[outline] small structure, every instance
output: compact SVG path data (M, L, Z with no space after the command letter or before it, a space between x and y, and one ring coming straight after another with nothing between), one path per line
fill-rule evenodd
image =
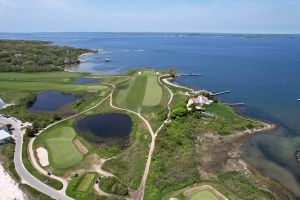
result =
M0 108L4 107L6 103L4 101L0 96Z
M140 75L143 73L140 71L137 73Z
M4 130L4 131L8 132L8 128L7 125L0 123L0 130Z
M6 131L2 129L0 131L0 144L4 144L10 142L11 140L11 135Z
M213 103L213 101L208 99L208 98L202 95L200 95L197 97L189 99L188 103L187 104L187 108L190 112L192 110L191 106L194 105L195 105L195 108L199 110L201 110L203 105L211 105L209 104Z

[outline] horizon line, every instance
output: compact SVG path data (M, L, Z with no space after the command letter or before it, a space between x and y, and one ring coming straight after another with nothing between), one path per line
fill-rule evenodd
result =
M206 34L232 35L300 35L300 33L286 33L258 32L251 32L253 33L245 32L197 32L192 31L186 32L180 31L34 31L26 32L28 31L22 32L16 31L15 33L14 31L4 32L0 31L0 34L27 34L46 33L122 33L126 34L130 33L139 34Z

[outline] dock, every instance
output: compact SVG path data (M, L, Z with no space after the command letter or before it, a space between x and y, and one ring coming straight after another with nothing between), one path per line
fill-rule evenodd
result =
M210 93L210 95L215 96L223 94L226 94L232 92L229 90L224 91L215 93Z
M193 73L189 74L178 74L174 75L177 77L184 76L204 76L204 74L196 73Z
M224 105L232 107L244 107L245 105L245 103L221 103Z

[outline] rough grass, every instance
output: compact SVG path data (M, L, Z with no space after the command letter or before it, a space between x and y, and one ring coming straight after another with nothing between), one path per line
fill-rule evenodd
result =
M215 194L207 190L203 190L203 191L198 192L187 199L190 200L219 200Z
M146 106L156 106L160 103L162 96L162 89L158 83L157 77L155 76L148 76L147 81L146 89L143 101L143 105Z
M79 191L84 192L88 190L91 184L95 177L95 174L86 174L80 184L77 189Z
M50 165L56 168L67 168L72 166L76 164L82 160L83 159L83 155L78 151L72 142L74 138L76 133L75 132L72 128L66 127L65 128L61 128L54 130L50 132L46 141L46 147L49 151Z

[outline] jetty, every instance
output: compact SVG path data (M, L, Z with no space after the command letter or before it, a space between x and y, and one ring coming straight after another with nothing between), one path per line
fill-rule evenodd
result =
M244 107L245 105L245 103L221 103L224 105L232 107Z
M210 95L215 96L223 94L226 94L232 92L229 90L224 91L215 93L211 93L210 91Z
M204 76L204 74L196 73L192 73L188 74L178 74L174 75L177 77L184 76Z

